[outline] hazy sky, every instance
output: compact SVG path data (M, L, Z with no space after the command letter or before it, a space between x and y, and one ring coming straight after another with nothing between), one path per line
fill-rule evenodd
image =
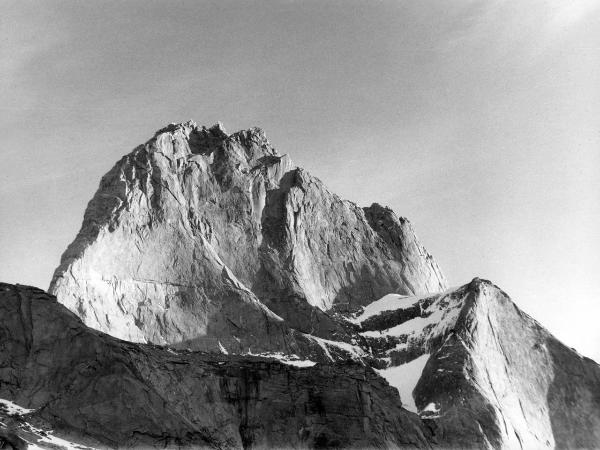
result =
M183 1L3 2L0 23L0 120L2 168L0 190L0 280L47 287L62 252L78 231L86 204L98 186L99 179L119 158L167 123L192 119L207 126L221 119L230 131L257 125L265 129L273 145L324 181L335 192L364 206L377 200L412 221L421 240L438 261L453 286L479 276L496 282L524 309L568 345L600 362L600 23L600 1L341 1L335 2Z

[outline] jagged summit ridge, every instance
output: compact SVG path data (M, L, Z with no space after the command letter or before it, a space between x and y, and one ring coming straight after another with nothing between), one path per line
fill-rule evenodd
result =
M161 128L150 140L122 158L102 179L97 193L88 205L79 234L63 255L49 290L90 326L129 340L192 345L202 348L224 348L237 351L268 347L289 350L290 329L327 338L334 332L343 340L346 333L330 316L329 309L353 310L391 292L410 294L437 292L447 284L433 258L423 249L407 221L398 219L392 211L375 206L364 209L329 192L320 180L294 165L288 155L279 155L259 127L228 134L220 124L207 128L190 121Z

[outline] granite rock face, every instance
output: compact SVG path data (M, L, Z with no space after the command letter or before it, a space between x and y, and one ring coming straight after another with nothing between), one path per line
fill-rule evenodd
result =
M348 319L357 326L355 338L371 350L373 360L363 359L384 368L374 369L352 361L321 362L303 367L265 357L225 355L123 341L84 326L80 319L46 293L36 288L0 283L0 443L6 448L27 448L32 445L43 448L349 448L597 448L600 443L600 366L566 347L513 304L506 294L489 282L477 279L469 284L435 296L388 298L370 305L359 315Z
M228 135L220 124L208 129L189 122L167 127L122 159L101 180L99 189L87 208L80 233L64 254L51 283L50 292L89 326L127 340L215 350L224 347L228 352L271 351L310 353L311 343L295 332L348 341L347 333L328 313L334 306L351 311L388 293L415 294L438 292L447 283L434 260L418 242L409 223L378 205L363 209L330 193L319 180L293 165L287 155L278 155L261 130L256 128Z
M321 182L275 151L259 128L228 135L220 124L208 129L190 122L170 125L118 162L103 178L86 211L81 231L66 251L49 287L60 303L36 289L0 284L2 323L0 392L6 400L36 412L2 418L1 438L14 443L38 439L42 425L63 431L65 438L90 446L294 447L532 448L600 448L600 366L566 347L522 311L494 284L477 278L465 286L449 289L436 263L418 241L409 222L378 203L363 209L330 193Z
M51 296L36 288L0 283L0 442L18 449L33 443L43 448L58 448L68 446L162 448L260 448L389 447L429 448L428 431L417 417L401 408L396 392L370 368L350 362L299 368L266 358L231 356L181 351L151 345L125 342L89 328Z
M475 279L470 284L433 296L411 297L390 296L368 306L361 314L349 319L360 326L359 334L380 364L378 372L400 391L405 406L419 414L432 433L432 439L454 448L597 448L600 444L600 366L563 345L535 321L520 310L503 291L488 281Z

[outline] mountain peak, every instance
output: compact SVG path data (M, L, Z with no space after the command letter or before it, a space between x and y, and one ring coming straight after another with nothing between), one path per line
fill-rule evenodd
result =
M219 121L213 125L208 130L214 133L220 133L226 136L228 136L227 132L222 122Z
M174 157L181 157L187 154L201 154L210 155L217 152L217 158L237 168L247 165L246 170L252 169L260 163L272 161L272 157L280 157L279 153L270 143L264 131L258 126L228 134L221 121L209 127L199 126L192 120L180 123L172 123L156 132L153 138L146 145L164 154L171 154L175 151Z
M154 134L154 137L164 133L175 133L179 131L183 132L185 135L189 135L191 131L199 129L196 122L191 119L185 122L172 122L166 126L157 130Z
M265 309L284 319L287 326L302 333L319 333L330 326L344 334L324 313L335 305L351 310L388 293L421 294L445 289L446 282L434 260L417 241L411 229L402 227L395 215L388 231L370 223L362 209L328 191L324 184L303 170L294 167L287 155L279 155L261 128L255 127L228 135L221 123L206 129L190 121L161 128L148 142L120 160L102 180L100 188L88 206L81 231L64 254L51 285L51 292L89 325L125 339L161 343L194 342L197 348L214 349L218 340L229 352L258 345L269 349L290 338L285 330L258 343L253 342L264 327L273 330L278 326L264 324ZM250 309L240 319L241 304ZM190 303L190 297L205 299Z

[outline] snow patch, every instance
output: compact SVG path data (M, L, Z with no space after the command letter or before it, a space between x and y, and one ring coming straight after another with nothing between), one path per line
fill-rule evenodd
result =
M442 292L436 293L430 293L414 296L409 296L392 293L388 294L364 307L360 315L354 317L346 318L347 321L360 325L363 322L369 318L380 314L384 312L407 309L413 306L422 300L429 298L436 297L441 298L457 290L460 287L452 287Z
M311 335L305 335L310 338L314 340L323 350L326 356L332 361L334 361L334 360L327 346L324 341L326 340L319 338L318 338Z
M7 416L19 416L31 413L35 411L35 409L30 409L24 408L8 400L0 399L0 411L4 412Z
M401 309L405 309L412 306L423 297L405 296L398 294L388 294L381 298L371 303L365 307L360 315L356 317L348 318L347 320L356 324L360 324L369 318L377 315L383 312Z
M267 358L274 359L284 364L299 367L311 367L317 364L317 363L311 360L304 360L300 359L297 355L293 354L291 355L280 352L265 352L256 354L249 351L246 355L263 357Z
M228 352L225 348L221 343L222 342L218 341L218 345L220 350L222 354L228 355L229 354Z
M379 331L367 331L359 333L363 336L369 338L379 338L389 336L399 337L407 335L409 340L416 339L427 341L436 336L442 335L455 324L460 312L464 297L458 300L453 299L447 295L441 295L437 300L424 311L430 313L427 317L417 317L395 326L391 328ZM449 300L450 305L442 305L442 303Z
M440 412L440 408L437 404L432 402L433 403L430 403L424 408L420 411L420 416L424 418L436 418L440 417L439 412Z
M42 437L36 444L28 444L28 449L35 450L43 450L49 448L57 448L71 450L90 449L92 448L80 445L67 441L52 435ZM42 448L37 444L44 444ZM49 447L47 446L49 443Z
M71 450L94 450L90 447L78 444L54 436L52 430L47 431L34 427L30 424L26 423L24 428L39 436L39 438L35 443L27 442L28 444L27 448L31 450L41 450L51 448L57 448Z
M309 360L280 360L283 364L292 365L292 366L301 367L312 367L316 365L317 363L313 361Z
M420 412L439 412L439 407L437 407L435 403L430 403Z
M362 336L374 338L384 336L400 336L410 334L415 334L421 332L427 325L438 322L438 314L435 313L426 318L417 317L389 329L378 331L368 331L360 333Z
M357 360L362 360L362 357L366 356L365 351L361 348L357 346L343 342L329 340L321 338L308 334L304 334L307 338L311 339L317 343L321 347L328 358L332 361L335 361L329 350L329 347L336 347L350 354L351 358Z
M417 408L414 401L413 395L413 391L422 375L425 366L431 354L425 354L413 360L399 366L382 369L376 371L380 375L387 380L390 385L398 389L403 406L407 410L417 413Z

